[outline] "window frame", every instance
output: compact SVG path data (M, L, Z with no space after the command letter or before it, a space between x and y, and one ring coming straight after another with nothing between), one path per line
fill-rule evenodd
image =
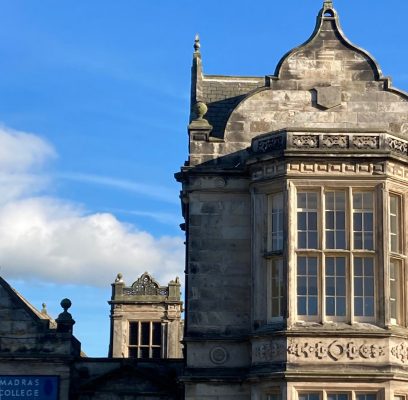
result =
M128 358L143 359L158 359L163 358L163 323L159 320L128 320L128 340L127 344ZM142 328L141 328L144 323L149 323L149 333L148 344L146 345L142 343ZM160 331L160 345L153 344L153 324L158 324ZM131 324L137 324L137 344L131 344L130 342ZM149 357L141 357L141 348L148 348ZM158 357L153 357L153 349L157 349L158 348L160 353ZM131 350L136 349L136 357L130 357Z
M341 186L336 184L318 185L313 184L301 185L294 185L294 198L296 202L293 208L295 215L293 226L295 230L296 243L293 250L295 257L295 286L294 291L296 298L294 309L294 320L309 322L341 322L350 323L355 322L376 323L378 318L378 267L378 256L375 251L378 247L377 236L375 229L378 209L377 199L378 185L352 185L346 186L343 181ZM298 313L298 291L297 284L298 256L318 257L318 272L319 276L318 283L318 316L312 315L305 316ZM326 313L326 257L346 257L346 307L346 316L331 316ZM355 316L354 295L354 257L372 258L374 271L374 316ZM298 247L298 216L301 209L297 204L298 194L304 192L317 193L317 221L318 249L304 249ZM326 247L326 205L327 201L326 194L335 192L345 192L345 242L344 249L332 249ZM372 225L373 249L354 249L354 197L355 193L370 193L372 202Z

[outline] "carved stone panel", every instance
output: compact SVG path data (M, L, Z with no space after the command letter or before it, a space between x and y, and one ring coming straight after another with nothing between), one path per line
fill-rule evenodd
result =
M377 340L373 339L347 338L289 338L286 340L280 338L273 340L262 340L254 342L252 348L252 359L253 363L271 363L284 361L298 363L320 362L359 363L368 363L385 362L389 359L390 347L387 339L381 339ZM408 344L401 344L394 347L392 351L399 360L403 363L408 363Z

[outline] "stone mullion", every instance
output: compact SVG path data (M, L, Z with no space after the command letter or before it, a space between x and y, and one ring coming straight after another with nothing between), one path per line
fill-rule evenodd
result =
M355 321L354 314L354 254L352 250L354 249L353 234L353 228L354 230L353 221L353 196L352 189L349 187L347 191L346 214L346 225L347 239L346 247L349 251L348 264L349 262L349 289L348 293L350 300L348 305L350 308L350 322L352 325Z
M383 279L383 284L380 286L381 279L378 279L377 290L377 304L379 308L378 315L381 325L387 326L391 326L390 304L388 300L390 297L390 287L389 283L390 275L390 255L388 242L389 238L389 189L387 183L383 183L380 187L380 195L376 197L378 198L376 213L378 221L376 233L376 243L380 251L378 253L378 266L377 277ZM382 271L380 270L380 266L382 266Z
M287 221L286 225L287 229L287 243L285 251L287 256L286 270L287 282L286 286L287 290L287 324L289 328L295 323L296 317L296 255L295 251L296 235L297 230L296 227L297 218L296 199L296 189L294 185L291 181L288 181L287 187L285 193L285 201L287 198L288 209Z
M326 292L325 267L326 245L326 233L325 229L326 225L326 219L325 196L325 188L321 185L320 192L320 203L318 203L318 233L320 234L319 241L319 247L322 251L319 258L318 278L320 282L319 285L320 292L319 295L319 303L320 317L322 322L325 323L327 319L326 318L326 298L325 300Z

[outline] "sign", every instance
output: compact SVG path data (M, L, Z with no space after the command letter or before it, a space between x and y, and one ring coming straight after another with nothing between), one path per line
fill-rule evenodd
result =
M4 375L0 375L0 400L20 399L23 400L58 400L59 384L59 377L55 376L24 376Z

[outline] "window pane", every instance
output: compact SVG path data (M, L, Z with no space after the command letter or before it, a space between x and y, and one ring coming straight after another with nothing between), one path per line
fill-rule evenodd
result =
M356 394L356 400L376 400L376 394Z
M159 347L153 347L152 350L152 358L157 359L161 357L161 348Z
M129 327L129 345L138 345L138 322L130 322Z
M331 249L344 249L346 244L345 235L345 215L346 197L344 191L335 191L331 192L327 192L325 196L326 204L325 202L326 212L326 248Z
M374 266L373 258L369 257L354 257L354 315L363 317L374 317L374 271L373 264Z
M326 314L329 316L346 316L346 272L345 263L346 261L344 257L326 257L325 279L326 287Z
M348 400L348 395L346 394L342 394L338 393L336 394L327 394L327 400Z
M141 347L139 353L140 354L139 358L145 359L149 358L149 347Z
M270 279L270 283L271 291L269 294L269 300L271 303L271 317L283 317L284 295L284 284L283 263L283 259L272 260L270 267L271 268ZM306 287L305 282L299 282L297 284L304 287L302 290L306 291Z
M128 352L128 357L131 358L136 358L138 357L137 353L138 349L137 347L129 347Z
M149 345L150 333L150 322L141 322L141 333L140 344L143 345Z
M271 251L278 251L283 249L283 193L277 193L279 194L272 195L270 200L271 204Z
M396 260L390 260L390 279L389 283L390 291L390 311L391 317L396 323L400 323L400 317L401 313L400 309L402 306L401 297L401 291L400 287L401 281L401 263Z
M390 195L389 199L390 209L390 215L389 219L390 227L390 249L392 252L399 253L400 251L400 240L399 227L401 215L400 214L400 198L394 195Z
M161 335L161 323L159 322L153 322L152 325L152 344L155 345L161 345L162 338Z
M373 192L364 192L360 193L356 192L353 195L353 225L354 247L356 249L374 250L373 220Z
M318 287L317 264L317 257L306 257L298 256L297 283L297 295L298 315L318 315Z
M304 192L302 193L298 193L297 198L297 216L298 238L298 248L318 248L318 233L317 228L318 222L317 193L313 192Z
M319 400L320 396L319 397L319 393L299 393L298 395L298 399L301 400Z

